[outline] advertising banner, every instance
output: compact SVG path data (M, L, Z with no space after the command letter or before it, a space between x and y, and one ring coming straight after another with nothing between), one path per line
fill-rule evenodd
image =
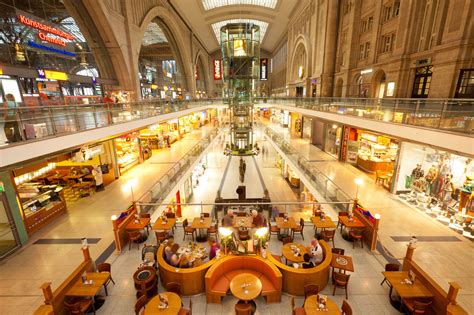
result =
M221 59L215 59L213 65L214 63L214 80L222 80L222 70Z
M268 80L268 59L266 58L261 58L260 61L260 79L261 81L265 81Z

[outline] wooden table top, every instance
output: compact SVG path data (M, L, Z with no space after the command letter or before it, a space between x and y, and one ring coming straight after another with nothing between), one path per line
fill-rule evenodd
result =
M334 268L354 272L354 267L352 259L352 257L350 256L338 255L340 254L333 253L332 256L331 266ZM343 258L347 260L347 264L345 265L341 265L341 264L337 262L337 258L339 257Z
M198 218L194 218L192 223L191 226L192 228L197 229L207 229L211 227L212 221L210 217L207 217L203 218L203 222L202 223L200 217L196 217Z
M251 217L234 217L233 222L233 227L236 228L252 228L253 226L252 221L253 223L253 218Z
M36 309L33 315L53 315L54 313L54 311L52 305L46 305L42 304L37 310Z
M149 218L140 218L140 222L138 223L135 222L135 219L130 222L126 227L126 230L138 230L143 229L150 223L151 219Z
M282 253L285 258L290 261L292 261L298 263L304 262L304 258L303 257L305 253L309 253L307 249L304 245L296 243L287 243L289 244L285 244L282 248ZM296 246L300 251L300 256L295 256L292 249L291 248L292 246Z
M332 300L328 297L326 302L326 306L327 310L319 310L318 306L317 295L312 295L305 299L304 308L306 314L322 314L337 315L341 314L341 312L337 304Z
M143 313L143 315L152 315L156 314L163 315L177 315L181 307L181 298L176 293L170 292L162 292L161 295L165 295L168 299L168 307L164 309L159 309L160 299L158 294L154 297L147 303Z
M237 298L241 300L247 301L252 300L256 298L260 295L262 288L262 284L259 278L252 274L248 273L241 273L233 278L230 283L230 289L233 295ZM242 288L242 284L249 284L249 286Z
M330 228L336 228L336 226L335 224L329 216L325 216L325 220L323 221L322 222L321 217L317 216L310 217L312 222L316 228L323 228L321 229Z
M81 174L83 173L75 175L68 175L63 177L67 180L70 179L79 179L85 176L87 174Z
M382 273L392 286L398 293L400 297L404 298L421 297L433 297L433 294L416 278L414 284L407 284L403 281L409 278L408 271L395 271L393 272L382 272Z
M275 217L277 227L281 229L290 229L298 227L298 225L293 217L289 217L287 222L285 222L283 217L277 217L276 219Z
M82 279L81 276L65 294L67 296L94 297L101 289L103 285L107 282L110 277L110 273L102 272L101 273L95 272L87 272L87 280L93 280L93 284L82 284Z
M343 225L350 229L353 228L361 228L366 226L360 221L360 220L355 217L352 218L352 221L349 221L349 217L347 216L338 216L339 219Z
M163 224L163 222L162 218L159 218L155 223L152 228L154 230L171 230L175 224L176 222L176 218L168 218L166 224Z

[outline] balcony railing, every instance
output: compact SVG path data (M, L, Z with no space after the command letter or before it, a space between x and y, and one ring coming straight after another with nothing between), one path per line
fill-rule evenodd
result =
M259 98L258 103L260 104L293 106L299 108L342 115L346 115L400 124L436 129L440 129L447 132L457 133L472 136L474 133L474 99L379 99L357 98L277 98Z
M135 120L158 116L206 105L210 105L221 100L207 100L185 101L179 101L173 102L160 100L125 103L113 103L49 106L20 107L10 108L0 108L0 128L4 128L0 132L5 131L6 136L9 141L8 143L0 143L0 149L28 141L73 133L86 130L114 125Z

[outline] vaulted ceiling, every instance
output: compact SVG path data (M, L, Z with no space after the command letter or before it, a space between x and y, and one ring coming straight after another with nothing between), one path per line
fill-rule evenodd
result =
M187 21L208 51L212 52L219 49L219 43L217 38L218 30L228 22L243 22L252 21L261 27L262 43L261 48L270 52L274 50L279 41L286 31L288 26L289 17L298 1L296 0L169 0L173 5L181 16Z

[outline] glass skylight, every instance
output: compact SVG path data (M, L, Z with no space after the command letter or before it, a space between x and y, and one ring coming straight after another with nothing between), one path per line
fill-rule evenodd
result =
M60 22L61 27L62 26L69 31L72 35L76 37L76 41L79 42L86 42L86 41L82 33L77 25L75 21L72 17L67 17Z
M252 23L258 25L260 28L260 42L264 40L263 39L267 30L268 24L268 23L263 21L251 19L233 19L229 20L226 20L211 24L217 40L220 44L220 31L221 27L231 23Z
M143 46L146 46L159 43L167 43L168 41L165 35L162 30L157 23L153 22L151 22L147 27L145 31L144 37L142 43Z
M272 9L276 9L275 8L277 4L278 0L202 0L203 6L206 11L225 6L236 5L251 5L260 6Z

